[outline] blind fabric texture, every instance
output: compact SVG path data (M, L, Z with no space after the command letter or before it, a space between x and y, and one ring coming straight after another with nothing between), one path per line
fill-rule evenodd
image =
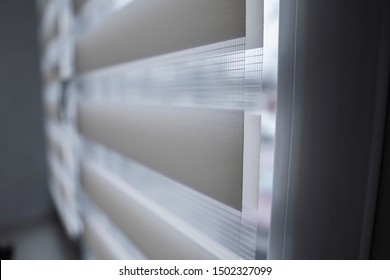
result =
M260 119L259 108L262 83L262 1L258 0L134 0L110 1L92 0L86 1L52 0L41 2L42 40L45 115L50 173L50 187L55 203L70 237L82 239L85 258L117 259L254 259L256 245L256 222L259 167Z

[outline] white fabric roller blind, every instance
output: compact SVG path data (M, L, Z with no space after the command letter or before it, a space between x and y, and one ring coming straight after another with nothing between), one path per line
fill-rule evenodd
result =
M129 188L119 180L110 174L90 164L82 166L82 182L90 196L102 210L106 212L112 219L144 254L148 257L154 259L207 259L226 258L232 255L229 251L207 240L207 238L190 232L185 225L164 209L151 202L136 191ZM210 243L214 245L210 248Z
M259 177L260 116L259 112L262 81L262 0L132 0L110 1L92 0L86 1L52 0L42 4L43 74L57 68L58 77L47 77L43 99L45 103L51 190L70 236L81 237L86 258L118 259L125 258L176 259L251 259L255 257L257 200ZM52 35L52 24L58 25L58 35Z
M243 111L233 110L188 108L160 106L139 106L123 104L96 104L92 102L79 104L78 119L79 130L85 137L103 144L113 150L145 165L198 191L238 210L242 209L243 124L244 120Z
M196 0L167 0L161 1L145 0L141 1L137 0L115 12L115 16L110 16L80 38L77 44L77 66L78 72L84 72L130 61L210 44L245 36L245 1L229 0Z

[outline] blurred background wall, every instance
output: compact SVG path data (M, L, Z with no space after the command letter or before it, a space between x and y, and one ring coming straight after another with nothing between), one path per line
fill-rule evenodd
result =
M0 0L0 148L0 233L11 230L27 223L31 223L45 219L50 216L53 212L46 185L46 165L44 149L43 121L40 88L38 32L36 5L35 1L13 0L15 1Z

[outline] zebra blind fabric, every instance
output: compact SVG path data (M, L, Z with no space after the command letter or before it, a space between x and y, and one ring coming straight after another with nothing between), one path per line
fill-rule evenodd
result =
M39 2L41 21L42 76L45 84L43 93L50 173L50 189L58 211L71 238L81 238L85 258L112 259L249 259L255 258L260 146L260 100L262 84L263 0L119 0L113 1L91 0L48 0Z

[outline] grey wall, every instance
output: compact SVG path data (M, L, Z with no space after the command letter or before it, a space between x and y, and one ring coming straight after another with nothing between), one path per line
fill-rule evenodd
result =
M44 152L44 144L40 86L37 25L37 16L35 8L35 1L13 0L0 0L0 153L0 232L27 222L32 222L43 218L50 214L52 210L46 186L46 166Z
M280 2L280 22L278 96L275 169L270 248L270 258L297 259L348 259L369 258L375 210L376 196L379 180L385 119L388 78L386 74L389 67L388 18L385 14L388 9L388 0L376 1L369 5L363 1L315 0L293 0Z

